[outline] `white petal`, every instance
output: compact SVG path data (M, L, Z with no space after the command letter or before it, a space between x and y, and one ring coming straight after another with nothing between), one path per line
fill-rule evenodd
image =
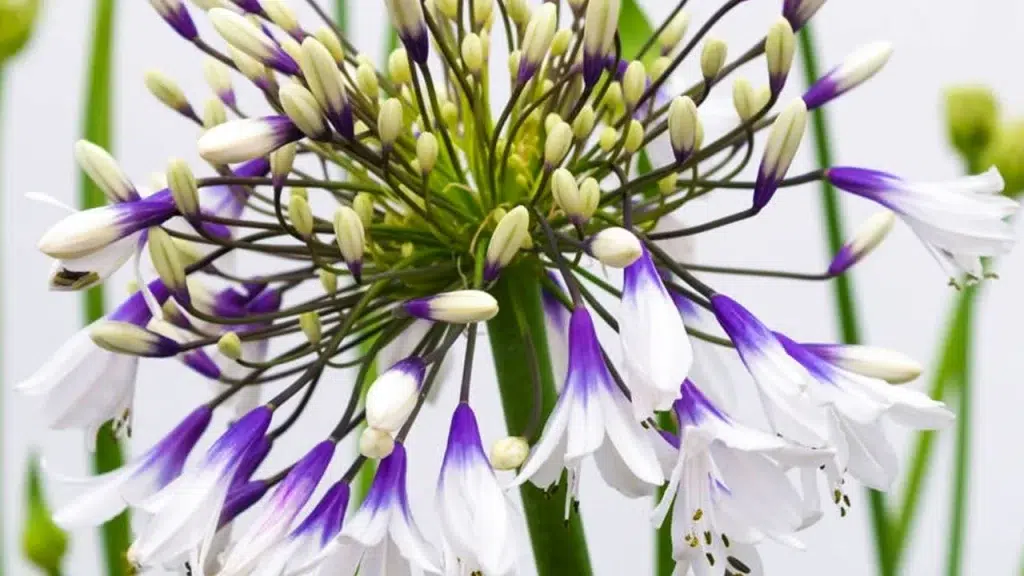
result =
M85 488L82 494L68 504L64 505L54 513L53 520L62 527L71 528L100 525L119 514L126 508L127 504L121 496L121 489L135 471L131 466L90 478L79 479L58 475L58 481L66 483L84 484ZM55 475L53 471L48 471L50 475Z
M519 486L539 473L543 467L545 472L550 472L554 463L558 463L558 474L560 475L563 465L567 440L567 429L569 422L569 409L571 390L564 390L553 411L546 422L538 442L533 448L529 458L511 484L511 486Z
M414 524L410 514L394 513L391 517L389 525L389 536L408 563L413 565L422 570L433 573L440 574L441 570L436 552L425 539Z
M848 455L847 467L851 475L866 485L879 490L889 490L899 469L898 458L885 437L883 428L878 423L871 425L860 424L844 418L836 415L837 423L847 445Z
M633 483L633 495L637 496L648 493L655 486L661 485L665 480L654 449L649 440L649 436L641 425L631 418L631 409L628 401L616 390L598 395L601 401L607 435L617 455L611 462L619 461L613 466L621 465L623 470L628 470L633 478L639 480L641 484ZM611 472L616 469L608 467L608 459L604 458L605 465L602 469L602 476L606 471Z

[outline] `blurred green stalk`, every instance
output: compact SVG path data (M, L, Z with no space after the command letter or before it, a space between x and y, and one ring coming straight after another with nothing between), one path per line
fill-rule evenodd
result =
M94 5L91 49L86 67L88 75L85 97L83 137L108 150L112 148L112 79L115 13L116 0L96 0ZM127 576L129 568L126 559L126 553L130 543L130 531L129 518L126 511L105 524L102 529L102 539L107 572L111 576ZM98 433L93 464L94 473L100 474L119 468L124 462L122 449L109 423L102 427ZM88 324L104 316L105 312L103 287L97 286L83 294L84 323ZM85 208L100 206L106 203L104 195L85 174L80 173L80 207Z
M5 77L6 69L4 63L0 60L0 183L2 183L3 171L3 145L3 115L5 95ZM4 559L8 555L1 553L5 549L3 505L0 505L0 576L4 575ZM3 436L3 396L2 389L0 389L0 467L4 461ZM3 480L5 475L0 474L0 502L5 492ZM3 366L2 360L0 363L0 374L2 374ZM2 293L0 293L0 305L3 302ZM0 313L0 323L5 319ZM3 346L0 344L0 354L3 350Z

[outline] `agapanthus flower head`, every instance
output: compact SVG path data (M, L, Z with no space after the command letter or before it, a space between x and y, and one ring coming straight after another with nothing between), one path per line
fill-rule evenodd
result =
M916 184L872 170L837 167L798 174L793 168L809 114L873 77L890 55L887 43L870 45L827 74L796 101L780 99L792 72L795 36L824 0L788 0L747 49L723 42L717 22L744 2L728 2L706 22L678 7L637 55L622 53L621 0L570 0L572 25L559 29L557 2L388 0L384 3L401 42L379 69L329 22L308 20L282 0L208 0L189 12L182 0L150 0L157 13L196 53L210 92L200 108L166 74L148 73L148 88L180 119L202 129L195 143L181 143L157 169L168 180L147 196L108 153L87 142L75 146L76 158L111 204L66 215L42 235L38 247L55 261L49 284L55 290L80 290L101 284L132 258L139 290L113 313L82 331L21 388L40 399L46 425L92 431L111 419L126 430L139 362L178 361L205 379L209 395L197 415L223 410L234 422L203 458L181 470L200 417L119 473L113 484L133 486L136 478L180 476L143 503L125 498L153 516L131 549L130 560L146 566L189 563L197 572L278 576L307 569L345 576L400 571L511 573L523 559L511 543L514 514L499 487L500 472L519 468L512 484L551 487L568 471L567 498L551 500L559 515L571 512L584 462L593 459L603 480L628 498L647 495L670 478L675 552L679 571L762 572L755 545L765 537L792 543L792 533L813 523L819 465L834 489L846 475L886 488L897 464L877 422L887 418L916 429L939 427L951 418L941 403L889 384L913 379L921 368L905 357L873 347L802 343L798 333L780 334L709 283L720 274L756 275L761 280L829 281L871 255L895 217L905 221L949 270L983 277L981 262L1011 249L1014 202L996 194L1003 184L994 171L949 184ZM716 265L693 249L693 239L757 216L777 193L803 198L805 186L825 181L883 205L887 212L853 235L824 271L799 272ZM416 528L406 487L407 451L421 414L446 409L437 394L461 369L461 384L438 489L445 555L437 555ZM285 436L303 436L299 422L311 406L338 412L337 425L325 436L299 438L314 450L264 477L261 464ZM486 455L473 411L479 394L501 394L510 427ZM341 528L350 484L369 458L380 462L368 500ZM693 200L740 192L753 202L737 212L698 222ZM357 437L359 453L339 480L325 471L336 444ZM760 401L771 429L761 433L738 418L740 404ZM484 342L493 349L498 382L471 373ZM766 86L734 78L737 68L759 58ZM320 480L333 484L314 511L294 526ZM335 406L316 400L324 385L349 395ZM756 180L739 177L763 144ZM674 416L683 430L674 439L656 423ZM509 54L496 54L505 31L520 42ZM798 467L803 497L797 496L784 471ZM267 103L244 102L239 78ZM508 62L509 76L494 83L487 70ZM234 530L236 517L251 509L253 528ZM691 85L682 85L682 68L701 70ZM745 386L734 370L750 371L756 386ZM184 162L197 150L209 169ZM286 416L271 430L271 416L280 409ZM527 506L526 515L549 513L543 507Z

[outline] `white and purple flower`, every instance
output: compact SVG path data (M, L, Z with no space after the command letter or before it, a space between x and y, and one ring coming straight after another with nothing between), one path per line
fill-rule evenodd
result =
M317 505L289 535L273 549L253 572L253 576L282 576L289 573L289 569L305 565L314 559L340 532L350 497L350 489L348 484L342 481L334 484L326 492Z

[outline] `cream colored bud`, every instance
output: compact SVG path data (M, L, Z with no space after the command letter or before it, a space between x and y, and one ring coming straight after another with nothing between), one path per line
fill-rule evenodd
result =
M211 57L206 57L203 61L203 73L205 81L212 91L220 98L229 100L233 99L233 88L230 73L230 68L220 61Z
M797 98L779 114L771 128L762 163L762 172L768 179L781 180L789 168L799 148L806 128L807 114L807 109L802 99Z
M310 311L299 314L299 323L303 333L309 342L314 346L318 346L322 338L322 327L319 315L315 311Z
M589 103L582 107L574 120L572 125L574 138L579 142L586 140L593 130L596 122L596 115L594 109Z
M573 32L569 29L561 29L554 34L549 52L554 57L559 57L567 53L573 37Z
M327 112L332 119L337 119L344 113L348 106L348 99L342 74L328 49L315 38L307 37L302 43L298 60L304 78L321 109Z
M738 78L733 85L733 104L736 112L740 119L745 122L751 119L760 109L757 105L757 96L751 83L744 78Z
M544 120L544 128L545 134L550 134L552 130L558 123L562 122L562 118L559 114L552 112L547 115Z
M671 144L678 161L681 161L691 154L698 148L698 135L700 123L696 105L690 97L686 96L675 97L670 106L668 117L668 126Z
M795 35L790 23L786 18L780 17L770 28L766 36L765 45L765 54L771 86L773 91L777 93L784 85L791 68L795 53L796 41Z
M609 86L605 94L603 102L610 110L618 111L622 109L624 104L624 98L621 84L618 82L612 82Z
M264 12L274 24L293 36L298 37L302 36L302 31L295 13L287 3L283 0L260 0L260 5Z
M514 50L509 54L508 61L508 67L510 76L514 82L517 79L522 57L522 52L519 50Z
M557 11L554 4L546 3L533 13L524 33L523 41L521 45L523 58L520 64L520 68L517 72L519 82L525 82L533 75L545 57L553 41L557 28Z
M553 126L547 135L544 156L545 166L549 169L559 166L567 155L573 143L573 132L572 128L568 123L561 121Z
M185 266L171 237L166 231L159 227L151 227L148 232L148 249L150 257L159 277L167 287L173 291L187 290Z
M588 218L594 214L598 208L602 193L598 181L592 177L587 177L579 185L581 200L581 213Z
M894 226L896 221L896 216L891 210L882 210L867 219L855 232L852 238L842 246L836 254L827 271L828 276L837 276L845 272L866 257L882 243Z
M290 196L295 196L300 197L304 200L308 202L309 197L308 193L308 189L304 187L299 187L297 186L290 189Z
M314 37L322 44L326 47L338 65L344 64L345 60L345 54L343 46L340 40L331 28L327 27L321 27L314 33Z
M590 0L587 4L587 8L584 21L584 50L587 58L603 59L611 54L617 29L622 0Z
M352 203L353 209L357 214L360 221L364 227L368 227L372 224L374 216L374 198L368 193L363 192L356 195Z
M411 71L407 51L403 48L398 48L389 55L388 62L388 69L391 80L395 83L401 85L407 84L411 82Z
M292 170L297 152L297 146L293 143L289 143L272 152L269 157L270 163L271 174L275 187L280 187L290 174Z
M464 37L461 47L461 53L463 61L468 71L475 75L479 75L484 63L484 56L482 43L480 37L473 33L469 33Z
M412 300L404 304L404 311L412 316L433 321L460 324L483 322L490 320L498 314L498 304L495 298L486 292L479 290L457 290L438 294L425 298Z
M293 38L289 36L284 36L278 42L282 51L290 57L296 63L300 61L302 57L302 52L301 45Z
M495 279L502 268L508 265L520 250L525 239L529 234L530 219L528 210L523 206L517 206L500 218L488 246L486 256L485 278L489 281Z
M869 346L857 345L822 345L815 348L815 352L826 359L830 363L836 364L842 368L863 376L884 380L892 384L902 384L916 379L923 371L923 366L912 358L896 351Z
M635 235L623 228L613 227L602 230L587 240L588 253L603 264L616 268L625 268L640 258L643 253L642 245Z
M199 205L198 188L195 176L187 163L183 160L173 157L168 164L166 175L169 188L176 206L181 214L187 216L196 216L199 211Z
M458 17L458 12L460 0L435 0L435 5L442 15L449 19L455 21Z
M322 287L325 293L332 295L336 293L338 288L338 280L337 275L330 271L322 269L318 271L318 276Z
M103 320L93 325L90 329L89 334L94 343L105 350L126 355L152 357L163 357L172 356L180 351L180 347L172 340L133 324L126 322Z
M365 248L365 235L362 221L357 213L351 207L341 206L336 210L333 222L336 239L340 252L348 265L361 264Z
M215 98L210 98L205 103L202 117L203 127L207 130L227 122L227 112L222 100Z
M289 82L280 88L279 97L282 107L289 118L303 134L314 139L323 138L327 132L327 127L320 106L315 97L309 90L295 82Z
M659 192L663 195L668 195L672 193L676 190L677 178L675 174L671 174L666 176L658 181L658 186Z
M568 170L558 169L552 175L552 191L555 202L575 224L581 225L590 219L596 210L600 195L596 180L589 178L583 182L586 184L586 191L578 185L574 177Z
M605 152L610 152L617 144L620 136L618 131L609 125L603 128L599 138L599 147Z
M227 332L221 336L217 343L217 349L222 355L232 360L239 360L242 356L242 343L239 336L234 332Z
M416 151L421 173L425 175L433 171L437 161L439 148L437 139L431 132L423 132L417 140Z
M114 157L101 147L85 140L79 140L75 145L74 149L76 161L82 169L111 202L124 202L138 199L138 193L128 177L121 168Z
M718 75L725 63L727 56L727 46L725 42L719 39L714 38L710 38L705 41L701 57L701 70L702 74L705 79L715 79Z
M379 82L375 68L372 65L364 64L359 65L356 71L356 83L361 93L365 95L374 105L379 95Z
M400 100L396 98L389 98L382 103L378 117L378 131L380 140L385 148L390 148L399 137L404 129L403 107Z
M672 63L672 59L667 57L659 57L651 64L649 74L651 79L654 81L661 79L667 72Z
M521 437L506 437L494 443L490 452L490 460L491 464L494 469L503 471L514 470L524 463L529 454L529 446L526 440Z
M228 50L229 55L237 68L246 78L255 83L266 84L270 84L272 77L265 65L238 49L229 45Z
M293 227L302 238L308 239L312 236L314 228L314 218L311 209L307 200L301 195L292 194L289 196L288 211L288 215Z
M531 14L531 10L528 4L527 0L505 0L506 8L509 18L516 24L521 26L529 20Z
M658 39L663 54L667 54L673 51L685 35L690 22L689 14L685 11L680 11L667 25Z
M365 428L360 436L359 443L359 451L361 455L369 459L378 460L385 458L393 452L395 444L393 438L389 433L373 428Z
M477 28L481 28L490 20L494 6L494 0L474 0L472 4L473 10L473 22Z
M645 133L644 126L636 119L630 121L624 144L624 149L627 154L631 155L636 153L643 144Z
M268 64L281 57L281 49L278 44L250 19L229 9L217 8L208 11L208 18L219 35L230 45L254 58L264 64Z
M145 73L144 78L145 84L150 93L162 103L166 106L188 116L194 117L195 115L181 88L172 79L161 72L156 70L150 70Z
M629 63L624 74L622 83L623 89L623 95L626 105L629 109L633 109L639 101L647 87L647 80L646 69L643 63L639 61L633 61Z

